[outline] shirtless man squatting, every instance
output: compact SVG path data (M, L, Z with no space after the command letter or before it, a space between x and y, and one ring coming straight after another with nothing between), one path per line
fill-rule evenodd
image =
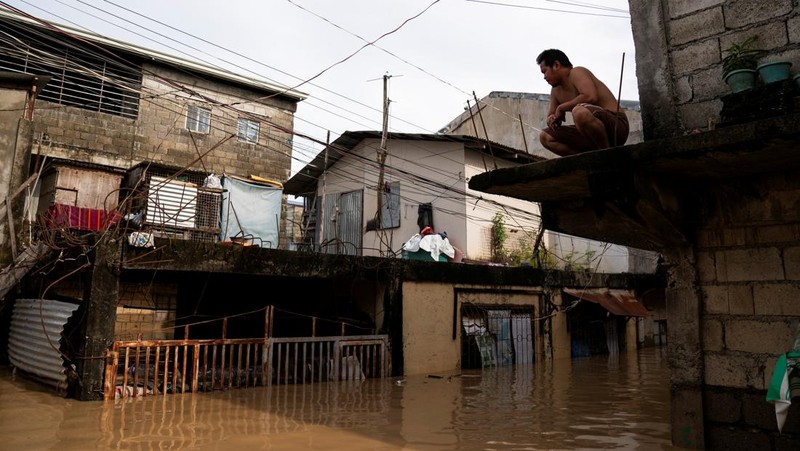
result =
M627 139L629 132L629 125L627 117L608 87L590 71L582 66L574 67L563 51L556 49L547 49L537 56L536 60L546 81L552 86L546 127L539 135L541 144L547 149L560 156L568 156L588 151L623 145ZM571 112L574 125L562 125L568 111Z

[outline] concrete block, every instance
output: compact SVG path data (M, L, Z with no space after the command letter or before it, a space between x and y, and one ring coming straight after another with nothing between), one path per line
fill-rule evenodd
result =
M784 280L783 264L779 249L774 247L728 250L716 252L715 257L717 265L716 270L717 279L721 282L754 281Z
M740 421L742 416L742 404L740 400L741 394L738 392L726 390L706 390L704 393L704 409L707 415L707 420L720 423L736 423Z
M756 284L753 289L754 307L754 311L756 315L773 315L800 316L800 286L788 283L766 283L762 284Z
M720 57L719 46L717 39L712 38L700 41L696 41L682 48L675 49L672 53L673 75L678 76L719 63L721 61Z
M710 120L716 120L719 116L722 106L722 102L719 98L706 101L698 101L688 104L677 106L683 117L683 121L687 131L696 128L702 129L706 128Z
M752 288L747 285L723 285L719 286L706 286L702 288L705 296L705 313L716 314L747 315L752 315L754 311L754 305Z
M763 382L763 371L755 363L751 355L745 354L728 354L706 353L704 359L704 380L707 385L720 387L737 388L743 389L756 386L762 386Z
M783 255L785 278L788 280L800 280L800 247L796 246L784 248Z
M725 83L721 76L720 71L718 67L711 67L704 70L700 70L692 74L690 78L692 94L693 99L700 101L706 101L720 98L724 95L729 93L730 89Z
M676 104L683 104L688 103L692 100L693 96L692 87L690 81L690 76L686 75L688 76L680 77L675 80L674 86L675 98Z
M716 270L715 252L710 252L698 251L695 256L698 281L704 283L709 283L717 281Z
M788 321L780 320L773 321L743 320L731 320L726 323L725 332L725 346L728 350L754 353L779 354L791 348L792 340L795 330Z
M672 0L667 2L669 13L668 12L670 18L675 18L723 4L726 0Z
M711 320L707 319L703 321L703 331L702 336L703 346L703 350L706 351L718 352L724 350L723 331L723 323L718 320Z
M777 18L791 13L793 7L792 0L771 0L769 8L765 8L762 0L733 0L723 5L724 18L726 25L729 29L737 29L750 25L766 21L772 18Z
M725 31L725 25L723 21L722 7L716 7L671 20L668 27L669 42L672 46L684 44L689 42L719 34Z
M708 314L729 314L728 295L727 286L707 286L702 288L704 296L704 312Z
M800 16L796 16L787 20L788 38L790 43L794 44L800 42Z
M764 245L768 245L790 243L796 243L800 241L800 229L797 224L785 224L779 225L758 227L756 230L756 238L758 243Z

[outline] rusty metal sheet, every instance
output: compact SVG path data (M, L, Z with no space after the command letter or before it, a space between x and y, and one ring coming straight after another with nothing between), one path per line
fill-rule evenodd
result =
M647 316L648 312L644 305L640 302L631 291L602 288L596 289L580 289L564 288L563 292L579 299L585 300L599 304L611 313L620 316L629 316L642 317Z

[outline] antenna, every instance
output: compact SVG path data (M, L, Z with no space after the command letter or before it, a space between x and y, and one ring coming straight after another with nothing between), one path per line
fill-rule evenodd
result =
M617 114L620 110L621 98L621 93L623 78L624 68L625 52L622 53L622 58L620 76L618 92L617 101ZM617 122L615 122L614 129L613 143L613 147L617 147Z

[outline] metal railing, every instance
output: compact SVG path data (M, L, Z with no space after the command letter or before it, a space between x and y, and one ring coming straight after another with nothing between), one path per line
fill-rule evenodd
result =
M358 336L261 338L253 339L205 339L116 341L107 354L104 384L104 399L110 399L176 393L200 392L281 384L304 383L338 380L362 380L366 378L382 378L391 374L388 335L363 335Z

